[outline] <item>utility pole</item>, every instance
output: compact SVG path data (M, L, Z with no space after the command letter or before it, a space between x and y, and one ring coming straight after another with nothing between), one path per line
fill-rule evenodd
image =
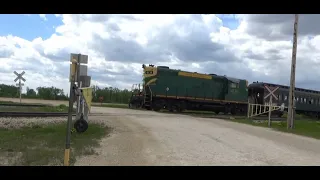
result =
M294 99L295 81L295 77L296 61L297 45L297 41L298 23L298 14L295 14L294 28L293 39L293 47L292 54L291 73L290 81L289 100L288 112L287 121L287 129L291 128L292 130L294 127L294 117L293 115L295 110L294 109Z

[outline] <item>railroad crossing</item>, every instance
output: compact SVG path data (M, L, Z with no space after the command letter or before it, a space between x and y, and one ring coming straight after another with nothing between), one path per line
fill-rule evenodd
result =
M24 84L25 83L21 83L21 80L24 82L27 80L23 77L22 77L25 73L25 71L24 71L21 73L20 74L15 71L14 70L14 74L17 76L15 80L14 79L15 83L18 79L20 81L16 84L19 88L19 92L20 104L21 102L21 98L22 90L22 86L24 86Z
M257 116L268 113L268 125L270 128L271 124L271 112L277 110L279 110L284 111L285 107L283 103L280 107L277 103L273 103L273 99L276 101L280 100L279 99L275 94L279 88L277 85L277 87L273 87L265 85L264 87L268 94L265 95L264 98L263 97L265 103L263 104L250 104L248 101L248 112L247 117L250 118L256 116ZM267 100L269 97L269 101Z

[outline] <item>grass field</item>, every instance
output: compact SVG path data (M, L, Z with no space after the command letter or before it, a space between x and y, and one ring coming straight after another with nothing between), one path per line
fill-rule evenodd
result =
M320 139L320 121L319 121L308 119L301 120L303 119L299 120L296 120L295 123L295 127L296 128L287 130L287 125L286 121L277 122L273 122L271 125L271 128L279 131L301 135L318 139ZM268 127L268 122L267 120L263 121L254 121L246 119L234 119L230 121L248 124L256 126L267 127Z
M63 165L66 130L66 123L58 123L49 125L41 126L36 124L30 127L25 127L18 129L12 129L0 128L0 165L25 165L29 166L40 165ZM99 146L99 140L110 132L110 128L97 124L93 124L91 123L88 130L84 134L73 133L71 139L71 151L70 164L73 165L77 156L87 155L91 155L95 153L94 148Z
M295 128L291 130L290 128L288 131L286 121L281 121L273 122L271 126L271 128L272 128L279 131L301 135L318 139L320 139L320 121L303 115L299 115L297 114L295 118ZM227 117L222 119L226 120L241 123L257 126L266 127L267 129L268 125L268 117L265 118L265 120L254 120L248 119L243 116L233 116L229 115L231 116L225 116ZM182 114L189 115L197 117L217 118L221 119L213 112L207 111L186 111L180 114ZM170 113L167 111L162 111L165 113ZM282 115L285 119L286 115L286 114ZM228 118L231 117L233 118Z

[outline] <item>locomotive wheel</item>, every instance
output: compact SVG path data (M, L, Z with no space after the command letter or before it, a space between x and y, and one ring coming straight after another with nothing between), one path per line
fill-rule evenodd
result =
M232 107L231 106L230 111L231 115L236 115L236 108Z
M134 103L133 106L134 109L137 109L138 108L138 104L136 103Z
M158 100L154 101L152 105L152 109L155 111L159 111L164 108L165 102L166 101L161 100Z
M86 122L83 118L83 116L81 116L80 119L76 120L75 124L74 122L74 126L75 130L79 133L82 133L86 131L88 129L88 125L87 120Z
M186 103L184 102L180 102L178 109L178 112L183 112L186 108Z
M162 105L157 103L156 101L154 105L153 103L153 107L152 107L154 111L160 111L163 106Z

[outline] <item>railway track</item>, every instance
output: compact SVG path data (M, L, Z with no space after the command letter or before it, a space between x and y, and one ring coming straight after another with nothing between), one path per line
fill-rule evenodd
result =
M68 113L66 112L0 112L0 117L59 117L68 116ZM72 115L75 116L75 114Z
M0 106L6 106L15 107L13 106L18 107L48 107L51 105L39 104L25 104L11 103L0 103Z

